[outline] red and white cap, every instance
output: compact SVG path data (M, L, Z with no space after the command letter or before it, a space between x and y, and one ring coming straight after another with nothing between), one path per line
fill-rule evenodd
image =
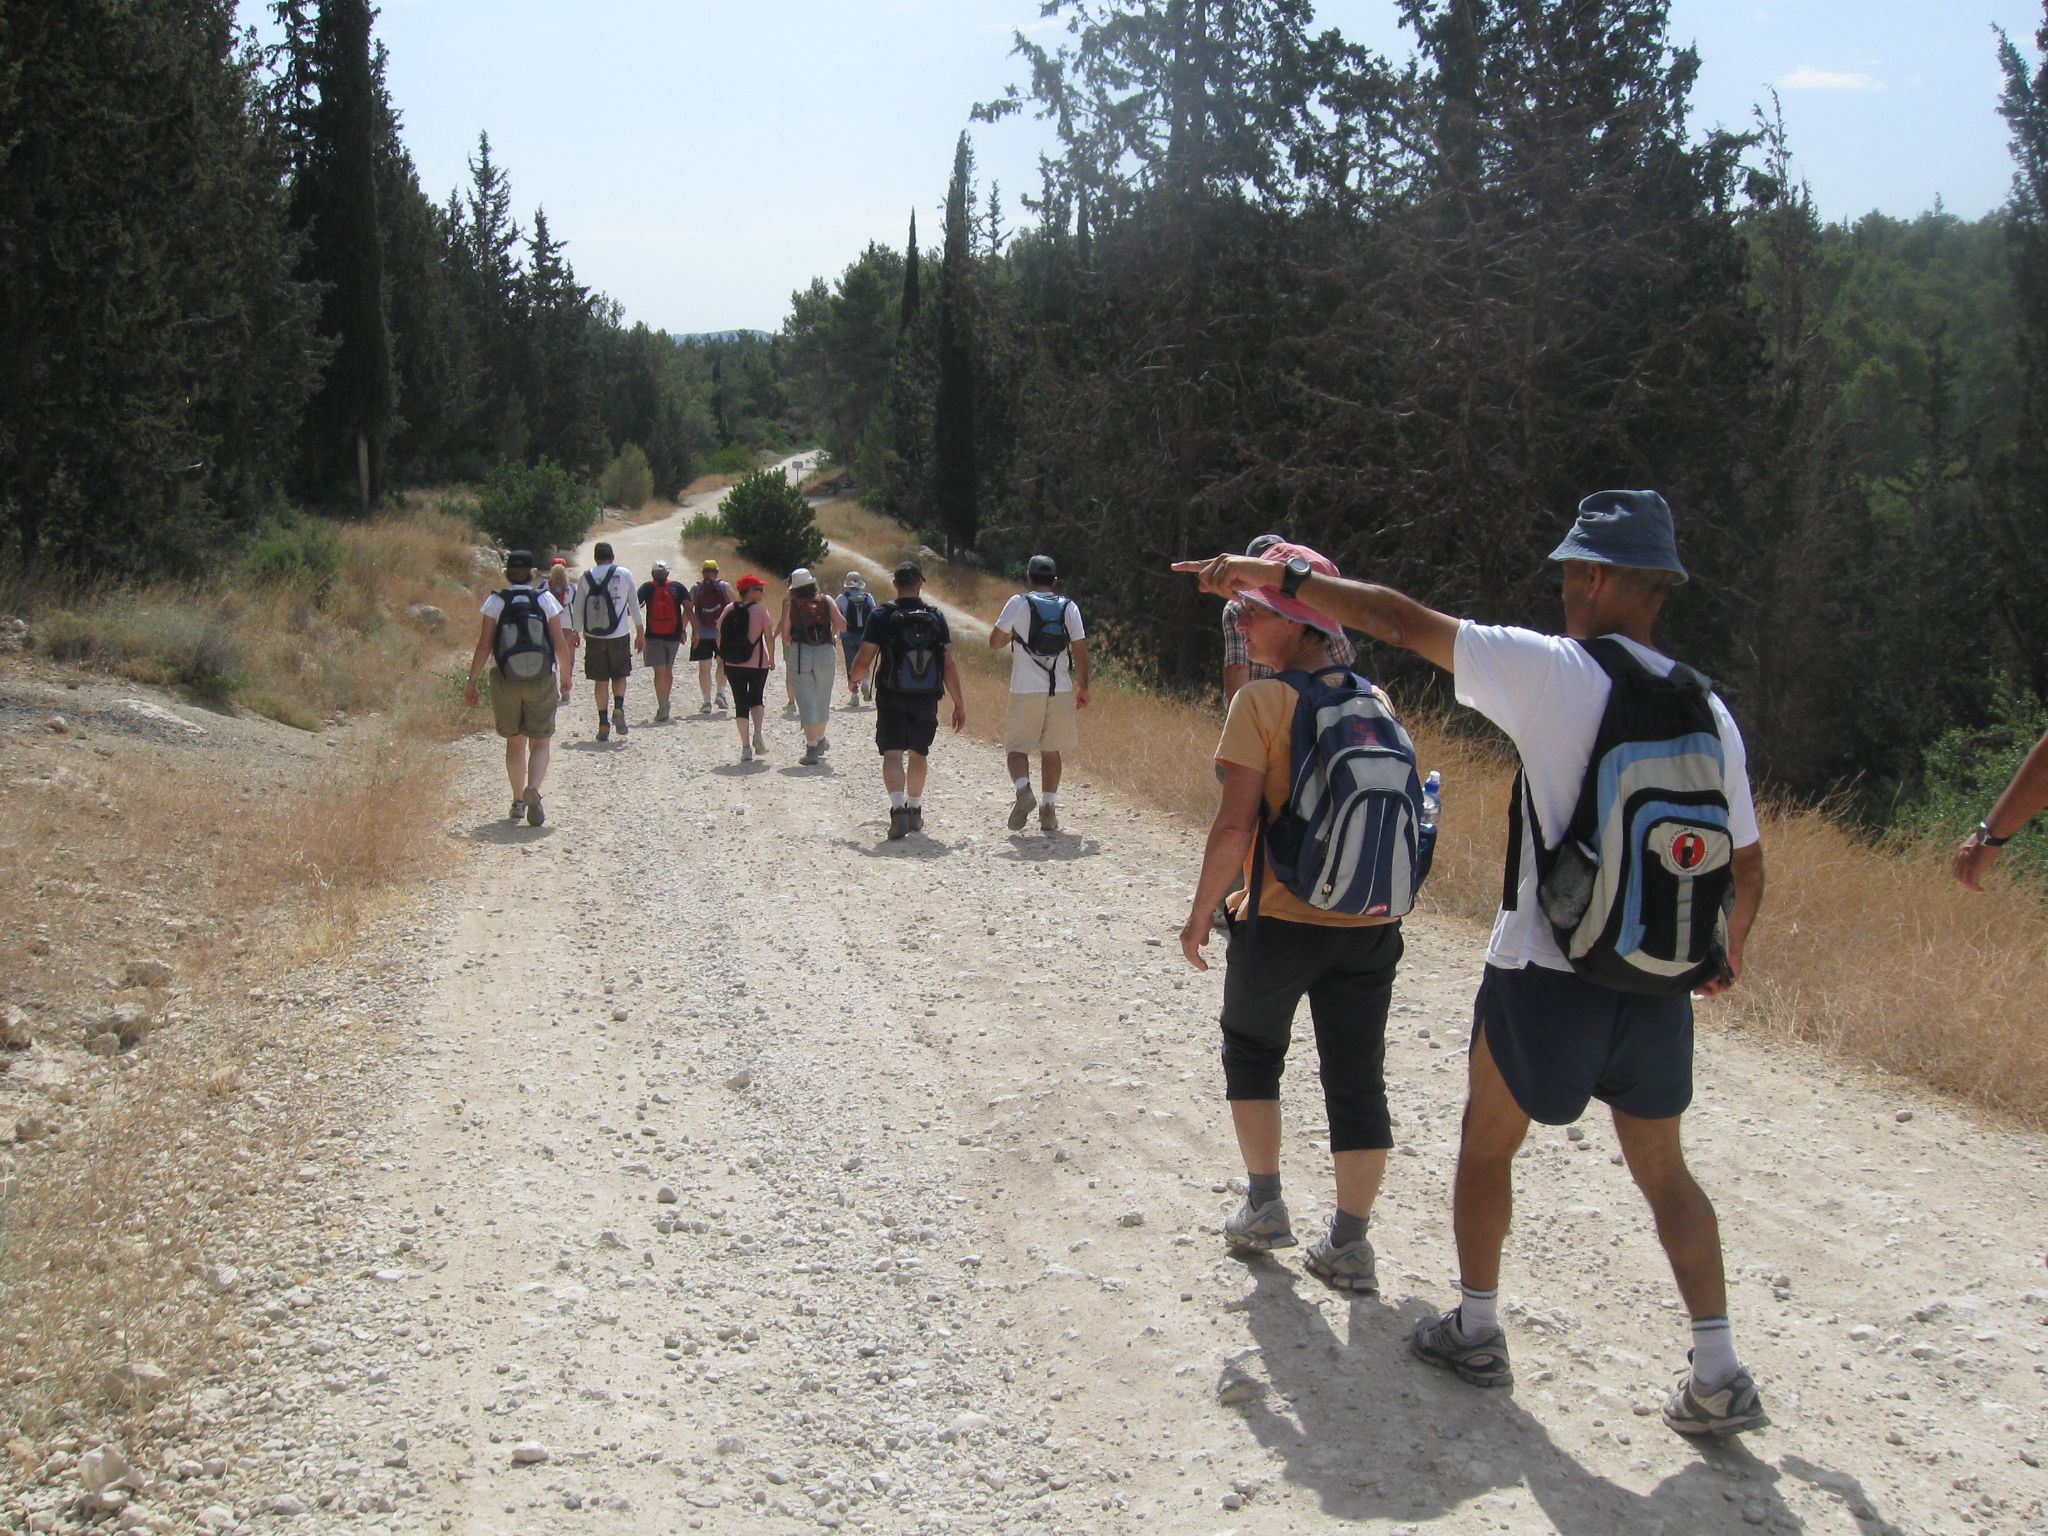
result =
M1258 603L1292 622L1307 625L1333 637L1342 634L1342 626L1334 619L1294 597L1285 596L1278 585L1266 585L1255 588L1240 590L1239 595L1244 600ZM1306 561L1314 573L1334 577L1342 575L1337 566L1325 556L1309 547L1279 542L1262 551L1262 558L1284 564L1297 558Z

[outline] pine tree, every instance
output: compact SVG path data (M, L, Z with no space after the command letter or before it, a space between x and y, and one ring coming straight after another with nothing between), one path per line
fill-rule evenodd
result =
M917 317L920 303L919 280L920 255L917 238L915 210L911 214L904 261L904 274L898 321L898 337L900 341Z
M2020 389L2011 455L1995 472L1992 503L1996 558L1985 563L1996 574L1990 592L2018 665L2036 696L2048 701L2048 3L2044 3L2042 23L2034 38L2040 60L2032 65L2002 31L1999 54L2006 82L2000 109L2009 127L2016 172L2006 214L2007 248L2021 319L2015 340L2020 369Z
M973 160L968 136L963 132L958 139L947 199L938 309L937 352L938 381L934 412L935 445L932 496L949 559L959 548L972 548L978 529L978 492L975 447L975 373L973 351L974 298L969 201Z

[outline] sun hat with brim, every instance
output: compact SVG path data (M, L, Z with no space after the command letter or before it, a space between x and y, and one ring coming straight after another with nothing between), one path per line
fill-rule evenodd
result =
M739 591L745 591L765 588L766 582L757 575L748 574L740 577L736 585Z
M1293 622L1309 626L1333 637L1341 634L1342 626L1335 620L1297 598L1286 596L1276 584L1240 590L1239 597L1245 601L1256 603ZM1267 547L1263 558L1283 563L1296 558L1305 560L1315 573L1333 577L1341 575L1336 565L1320 553L1305 546L1281 543Z
M816 585L816 579L812 571L808 568L799 567L790 573L786 583L790 588L795 589Z
M865 579L859 571L848 571L845 576L843 582L843 587L849 589L864 589L866 585Z
M1682 581L1690 579L1678 556L1672 514L1662 495L1653 490L1603 490L1580 501L1576 521L1549 558L1554 561L1575 560L1621 567L1672 572Z

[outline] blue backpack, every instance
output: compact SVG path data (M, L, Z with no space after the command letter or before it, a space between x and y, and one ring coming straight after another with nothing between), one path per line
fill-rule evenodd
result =
M941 621L935 609L921 603L914 607L906 607L892 604L893 617L884 649L887 667L878 680L885 689L898 694L927 695L943 692L945 685L944 665L945 645Z
M1278 677L1299 695L1290 742L1291 792L1278 815L1263 826L1256 840L1248 909L1249 920L1255 923L1264 867L1268 862L1281 885L1307 905L1325 911L1394 918L1409 913L1432 862L1436 829L1423 824L1422 790L1412 741L1383 699L1362 676L1341 669L1314 673L1291 669Z

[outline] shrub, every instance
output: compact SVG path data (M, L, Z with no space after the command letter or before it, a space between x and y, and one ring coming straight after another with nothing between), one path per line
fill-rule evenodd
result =
M724 521L740 552L769 571L783 572L821 560L827 552L827 542L814 525L812 506L779 470L754 470L742 478L727 495L723 504Z
M600 497L605 505L631 509L639 508L652 498L654 490L652 470L645 452L636 444L628 443L606 468L599 482Z
M686 544L692 544L729 537L730 533L721 508L710 511L694 513L684 522L679 539Z
M742 444L735 442L717 450L711 457L708 464L708 472L718 475L745 475L757 468L754 453Z
M322 596L333 582L341 562L341 546L334 532L320 522L295 511L286 510L261 527L248 544L241 561L241 575L248 584L298 586Z
M483 486L476 514L477 526L495 543L504 549L525 548L539 555L551 550L570 548L581 542L600 510L594 489L548 458L530 467L509 459L500 461Z

